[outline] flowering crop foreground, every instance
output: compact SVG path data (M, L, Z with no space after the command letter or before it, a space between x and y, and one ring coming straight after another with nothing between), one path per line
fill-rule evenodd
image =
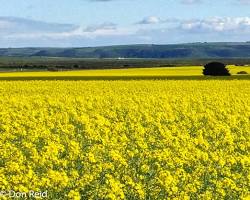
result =
M0 145L0 191L14 191L27 192L31 190L48 192L48 199L184 199L250 199L250 181L249 169L250 165L249 153L250 143L250 80L212 80L196 81L174 80L150 81L142 80L140 81L19 81L13 82L1 81L0 88L0 132L1 136Z

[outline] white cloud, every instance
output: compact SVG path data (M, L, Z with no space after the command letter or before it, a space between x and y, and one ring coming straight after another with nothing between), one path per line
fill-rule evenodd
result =
M250 30L250 17L235 17L237 18L227 17L223 18L219 17L212 17L214 18L202 19L184 20L180 23L179 27L183 29L183 30L200 31L216 31L220 32L227 31L235 31Z
M250 28L250 17L216 17L204 19L162 19L156 16L152 16L143 19L140 23L133 24L128 26L121 26L111 23L105 23L94 25L84 26L69 24L65 24L49 23L23 19L17 18L0 17L0 47L8 47L13 46L17 47L22 46L57 46L61 47L66 46L91 46L120 44L139 43L175 43L203 41L240 41L249 40Z

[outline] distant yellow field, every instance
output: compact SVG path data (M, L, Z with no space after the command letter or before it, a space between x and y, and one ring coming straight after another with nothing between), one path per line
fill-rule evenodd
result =
M181 67L176 67L154 68L145 68L125 69L121 69L99 70L88 70L74 71L52 72L18 72L0 73L0 77L36 77L63 76L98 76L102 77L109 76L146 76L144 77L151 76L201 76L203 67L199 66L185 66ZM229 66L230 71L232 75L238 74L236 73L240 71L246 71L249 75L250 73L250 67L240 66Z

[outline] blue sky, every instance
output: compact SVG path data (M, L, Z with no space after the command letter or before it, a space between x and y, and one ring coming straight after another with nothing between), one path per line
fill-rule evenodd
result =
M150 43L158 44L200 42L237 41L250 41L250 0L223 0L219 1L213 0L69 0L55 0L51 1L41 0L27 0L23 1L17 0L0 0L0 47L19 47L36 46L45 47L73 47L127 44Z

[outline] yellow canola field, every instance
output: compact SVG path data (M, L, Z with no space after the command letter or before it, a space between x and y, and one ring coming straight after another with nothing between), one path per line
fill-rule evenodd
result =
M0 159L0 191L14 191L27 192L31 190L48 192L48 199L174 199L178 200L189 199L249 199L250 183L249 169L250 165L249 153L250 145L250 80L221 80L187 81L183 80L151 81L142 80L140 81L18 81L12 82L0 81ZM2 195L3 200L9 198Z
M43 71L37 72L8 72L0 73L0 78L3 77L52 77L56 76L57 77L68 76L77 77L81 76L82 77L97 76L101 77L112 76L118 77L135 76L145 77L156 76L192 76L203 76L202 71L204 67L200 66L182 66L178 67L164 67L156 68L158 67L150 68L140 68L120 69L116 69L94 70L88 70L72 71L68 71L50 72L46 71L42 72ZM250 66L228 66L229 71L232 75L236 75L238 73L236 72L244 71L250 74Z

